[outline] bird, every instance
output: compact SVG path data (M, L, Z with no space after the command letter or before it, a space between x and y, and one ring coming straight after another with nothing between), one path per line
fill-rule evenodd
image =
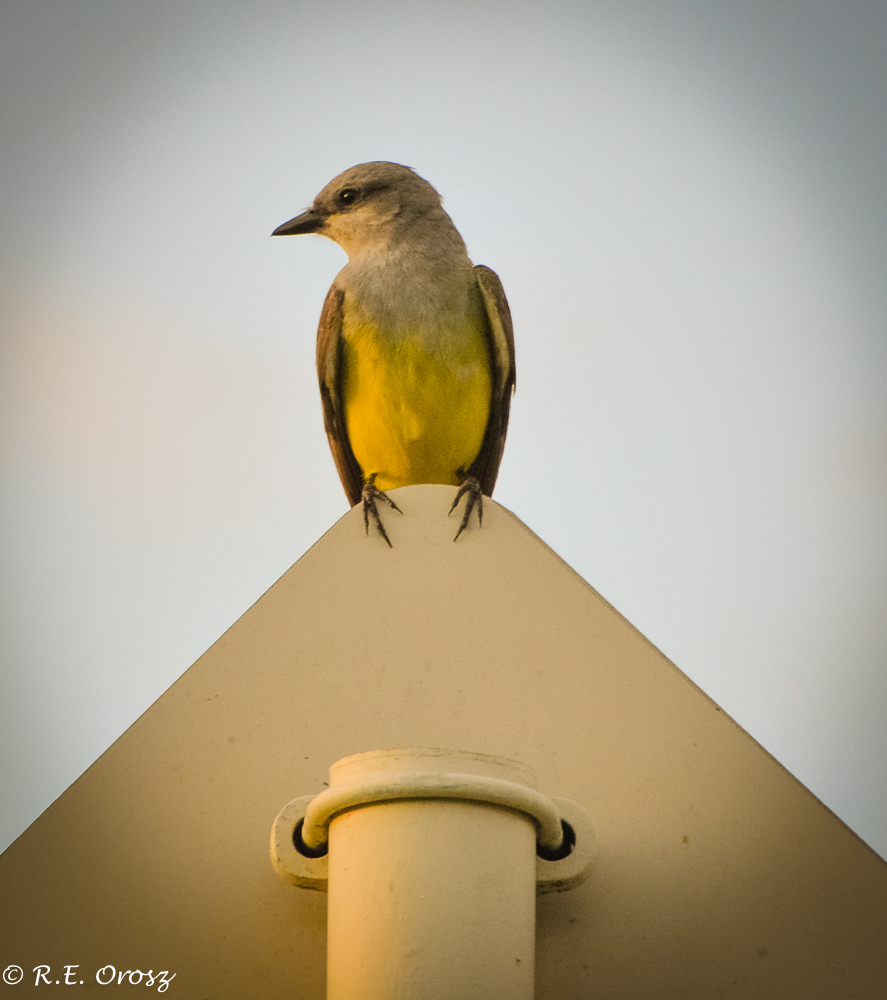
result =
M471 263L464 241L443 206L441 194L412 168L394 162L378 161L355 165L328 182L307 210L277 227L271 236L317 234L335 241L349 257L326 295L318 327L316 359L325 430L342 485L352 507L362 502L366 533L371 519L388 546L392 544L378 511L380 502L402 513L385 491L412 484L444 484L458 487L449 514L466 498L455 541L465 530L476 507L479 527L483 517L483 496L491 496L502 458L515 382L515 355L512 319L502 284L492 269Z

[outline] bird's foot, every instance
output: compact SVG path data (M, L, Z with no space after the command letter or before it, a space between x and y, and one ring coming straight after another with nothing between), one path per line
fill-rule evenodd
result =
M469 522L472 511L477 507L478 526L482 526L483 506L483 495L479 481L473 476L467 475L460 469L458 473L462 479L462 483L451 506L448 516L455 510L462 497L467 496L461 522L454 539L457 540Z
M375 486L376 473L372 473L366 480L361 495L365 528L368 535L370 516L378 530L390 548L392 544L385 530L378 512L376 501L382 501L398 512L403 513L393 500Z

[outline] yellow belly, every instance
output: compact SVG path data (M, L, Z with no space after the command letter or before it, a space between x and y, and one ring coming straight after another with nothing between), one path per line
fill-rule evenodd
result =
M344 346L344 400L345 422L352 450L365 476L376 472L376 485L384 491L406 485L428 483L459 485L458 469L467 469L479 453L489 415L491 384L488 353L481 328L441 338L437 349L431 350L422 336L381 337L369 326L357 326L347 331Z

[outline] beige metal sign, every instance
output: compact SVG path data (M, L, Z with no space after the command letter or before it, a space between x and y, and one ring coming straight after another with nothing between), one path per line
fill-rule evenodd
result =
M268 858L269 830L283 802L324 787L330 764L351 754L394 747L445 747L521 760L537 774L539 789L579 802L595 818L598 856L591 878L570 892L541 896L537 902L536 995L539 1000L670 998L873 998L887 996L887 866L509 512L487 501L484 522L454 542L447 487L423 486L394 491L404 516L390 515L391 550L379 536L365 536L359 508L350 512L297 563L0 857L0 961L5 969L2 996L23 996L56 981L110 994L134 985L190 1000L280 996L322 1000L325 989L326 895L288 886L275 875Z

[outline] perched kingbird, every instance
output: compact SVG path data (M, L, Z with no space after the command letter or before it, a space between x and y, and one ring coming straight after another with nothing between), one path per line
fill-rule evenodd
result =
M326 432L344 489L352 506L362 501L367 530L370 516L390 546L376 506L377 499L399 510L383 491L412 484L446 484L460 487L449 512L467 495L458 539L476 505L480 524L483 496L492 494L503 451L515 378L514 342L510 311L498 275L484 266L472 266L462 239L443 207L440 194L409 167L387 162L372 162L354 166L328 183L307 211L276 228L274 236L314 233L333 239L350 258L326 295L318 330L317 365Z

